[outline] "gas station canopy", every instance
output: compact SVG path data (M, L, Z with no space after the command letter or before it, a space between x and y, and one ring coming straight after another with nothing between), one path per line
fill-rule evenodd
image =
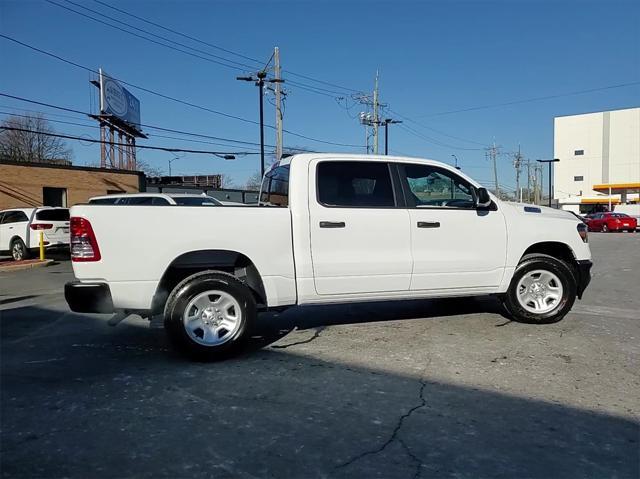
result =
M606 194L636 194L640 193L640 183L611 183L609 184L603 184L595 185L591 188L595 191Z

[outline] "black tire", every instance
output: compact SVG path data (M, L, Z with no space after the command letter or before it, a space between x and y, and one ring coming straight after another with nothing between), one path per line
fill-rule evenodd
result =
M603 224L601 230L601 231L605 233L610 231L609 230L609 229L607 225L605 224Z
M218 271L204 271L190 276L182 281L174 288L166 302L164 313L164 320L165 328L172 343L177 349L191 358L202 361L218 360L229 357L241 351L243 346L254 327L257 315L255 299L249 288L242 282L232 275ZM190 301L200 294L210 290L215 290L224 292L232 296L240 306L239 328L226 338L224 343L217 345L203 345L191 338L183 322L183 316Z
M24 243L21 238L15 238L11 243L10 247L10 251L13 258L16 261L28 259L31 257L30 252Z
M523 257L516 270L506 293L503 297L503 303L514 321L535 324L547 324L560 321L571 309L575 301L577 293L577 283L575 275L570 266L563 261L544 254L531 254ZM562 284L562 295L556 307L550 311L539 314L531 312L523 307L519 302L517 288L520 281L527 273L535 270L545 270L554 274Z

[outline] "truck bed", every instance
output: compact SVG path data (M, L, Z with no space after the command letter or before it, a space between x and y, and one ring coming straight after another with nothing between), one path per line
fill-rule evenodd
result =
M213 250L227 250L239 252L251 260L261 275L269 306L295 303L296 293L293 259L290 210L286 208L252 207L123 206L103 205L79 205L72 208L71 215L85 218L89 220L96 236L101 255L100 262L74 262L74 272L79 281L104 281L109 283L115 308L148 309L159 282L166 270L176 258L189 252Z

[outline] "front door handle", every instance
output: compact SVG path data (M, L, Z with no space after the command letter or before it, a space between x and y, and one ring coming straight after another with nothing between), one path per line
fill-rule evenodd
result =
M417 223L417 227L420 228L439 228L440 226L440 222L426 222L420 221Z
M345 222L336 222L324 221L320 221L319 225L321 229L322 228L342 228L346 227Z

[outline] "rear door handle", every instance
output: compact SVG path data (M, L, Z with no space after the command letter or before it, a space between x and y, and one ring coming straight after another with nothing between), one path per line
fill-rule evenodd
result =
M421 221L417 222L417 227L420 228L439 228L440 226L440 222L426 222Z
M320 221L319 225L321 229L322 228L342 228L346 227L345 222L336 222L324 221Z

